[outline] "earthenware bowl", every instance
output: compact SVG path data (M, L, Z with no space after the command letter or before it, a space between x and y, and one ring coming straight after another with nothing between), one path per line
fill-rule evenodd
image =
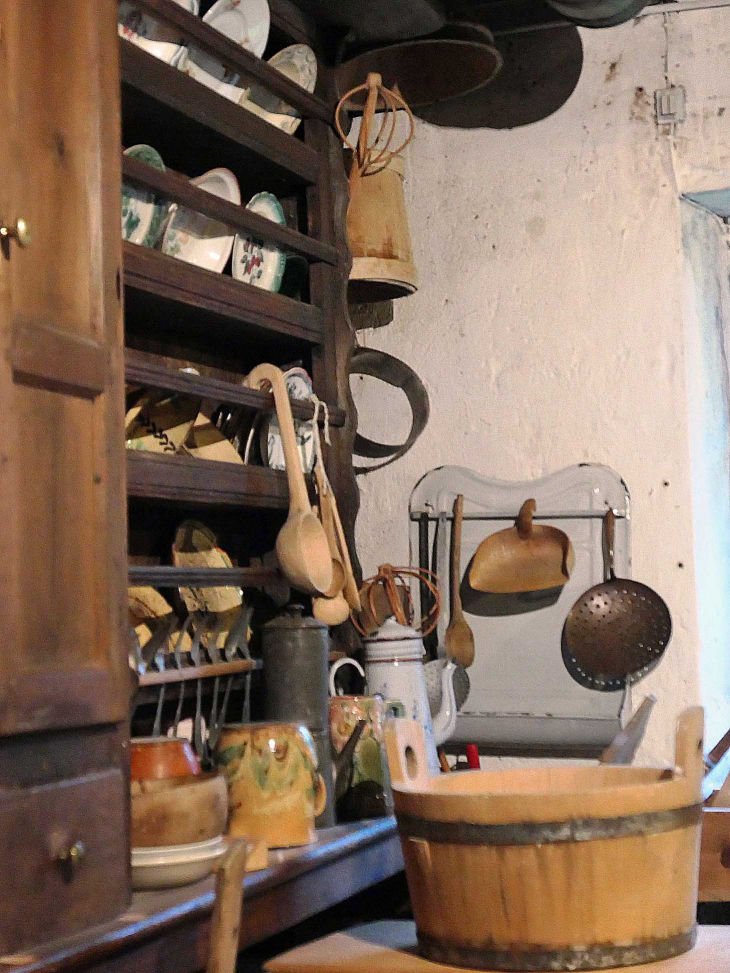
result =
M201 774L201 770L198 760L189 741L184 739L161 737L149 737L145 738L133 738L130 743L131 757L130 755L131 781L144 781L184 777Z
M214 773L184 778L176 778L131 783L131 843L133 848L144 848L179 845L214 839L225 831L228 811L226 783L223 776Z

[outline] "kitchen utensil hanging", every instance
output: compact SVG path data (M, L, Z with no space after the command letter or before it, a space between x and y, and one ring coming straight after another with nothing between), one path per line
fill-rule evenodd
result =
M327 590L332 583L332 563L326 533L311 508L296 443L292 413L281 370L273 365L264 363L256 367L247 377L246 385L251 388L259 388L270 383L273 392L286 461L286 469L290 495L289 515L277 538L276 551L282 571L294 587L311 594L318 595Z
M513 527L500 531L485 538L478 548L469 571L469 583L473 590L502 594L544 591L564 586L569 579L575 562L573 547L568 537L563 531L548 525L537 525L532 522L537 507L534 499L528 499L523 504Z
M672 629L671 615L665 602L652 588L633 580L616 578L614 567L614 544L615 520L613 511L609 509L604 518L604 539L608 564L607 579L602 583L593 586L576 601L566 618L562 642L563 659L570 674L582 684L598 690L609 691L622 688L628 682L637 682L657 665L664 653L671 637Z
M460 592L461 580L461 545L464 497L460 493L454 503L452 529L451 568L450 574L451 588L451 618L446 632L445 641L447 657L467 668L473 664L475 656L475 643L473 633L463 614Z
M406 296L417 289L417 273L414 263L403 189L405 166L401 153L412 140L415 132L414 121L409 107L399 93L384 87L379 73L369 73L366 82L351 89L339 101L335 115L336 128L343 142L352 152L350 175L350 199L347 216L347 231L352 260L348 290L349 299L356 302L381 301ZM341 123L341 113L347 102L360 93L367 93L357 144L350 142ZM399 110L405 111L409 125L408 134L395 149L391 148L394 140ZM383 112L377 132L373 138L375 113L380 108Z
M360 590L362 613L352 615L353 625L362 636L370 636L391 616L401 625L416 628L422 636L428 635L436 626L440 612L441 600L437 577L433 572L419 568L407 567L394 567L388 564L379 566L377 574L364 582ZM431 595L429 611L417 621L414 616L414 608L409 586L412 579L425 586Z
M405 441L399 445L381 444L357 433L353 445L353 454L360 457L382 461L369 466L353 466L355 474L365 474L383 468L401 457L410 450L424 430L429 420L430 406L428 392L416 372L399 359L376 349L358 347L354 349L351 359L350 375L365 375L379 380L402 391L405 395L412 413L411 428Z

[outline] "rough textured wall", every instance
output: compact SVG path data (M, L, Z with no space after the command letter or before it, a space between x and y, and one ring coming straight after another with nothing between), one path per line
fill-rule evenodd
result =
M359 552L366 572L385 559L394 563L407 558L407 501L412 486L425 471L444 463L462 464L483 473L509 479L532 478L586 459L608 464L624 476L633 495L633 575L658 589L672 607L676 633L662 665L640 688L660 696L644 750L647 758L669 757L669 731L678 710L699 698L697 609L694 583L690 464L683 342L681 225L678 192L718 187L730 147L730 62L724 38L730 39L730 10L646 18L609 31L583 32L585 64L578 88L560 111L540 123L509 131L444 129L420 123L409 157L407 196L421 286L418 294L396 303L395 320L389 327L361 333L361 341L409 361L425 381L432 400L432 419L411 454L385 470L360 479L363 503L358 525ZM364 434L394 442L402 440L405 420L395 423L395 404L375 382L352 380ZM674 137L655 128L652 93L667 80L688 86L690 120Z

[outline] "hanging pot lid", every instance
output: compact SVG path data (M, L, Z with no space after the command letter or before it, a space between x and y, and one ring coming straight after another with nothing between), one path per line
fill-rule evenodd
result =
M323 19L339 27L348 29L348 40L362 44L408 39L432 33L442 27L445 21L444 5L442 0L369 0L365 3L360 0L307 0L306 4L301 4L317 19Z
M579 26L591 28L604 28L616 26L626 22L637 16L647 4L647 0L547 0L548 4L565 19Z
M499 73L503 63L501 54L483 37L476 39L436 34L425 38L397 43L365 51L339 65L335 70L335 80L338 97L360 84L370 72L381 74L384 86L393 89L397 85L399 92L412 109L421 108L475 91L487 84ZM349 103L345 106L354 112L363 107L359 102Z

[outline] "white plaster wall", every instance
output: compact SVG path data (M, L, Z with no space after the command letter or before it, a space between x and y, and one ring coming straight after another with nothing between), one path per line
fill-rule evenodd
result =
M697 188L691 177L703 173L702 188L716 188L728 157L730 112L717 114L728 98L730 10L651 17L606 31L584 32L585 64L578 88L560 111L540 123L510 131L441 129L420 122L409 156L408 196L411 229L422 286L416 295L396 303L395 321L386 328L360 333L361 342L397 355L415 368L429 389L433 413L427 430L410 454L387 469L359 479L363 501L357 529L359 553L366 573L384 561L401 562L408 556L407 506L410 489L422 474L441 463L459 464L505 479L533 478L583 460L607 463L626 479L633 497L633 573L668 599L674 617L674 637L662 665L641 686L660 697L643 752L648 759L669 759L671 727L678 711L699 698L698 662L699 642L695 588L683 330L681 233L678 192ZM363 434L394 442L402 440L406 422L377 382L352 380ZM653 117L653 92L668 79L688 86L690 120L675 136L657 130ZM715 100L717 78L725 94Z

